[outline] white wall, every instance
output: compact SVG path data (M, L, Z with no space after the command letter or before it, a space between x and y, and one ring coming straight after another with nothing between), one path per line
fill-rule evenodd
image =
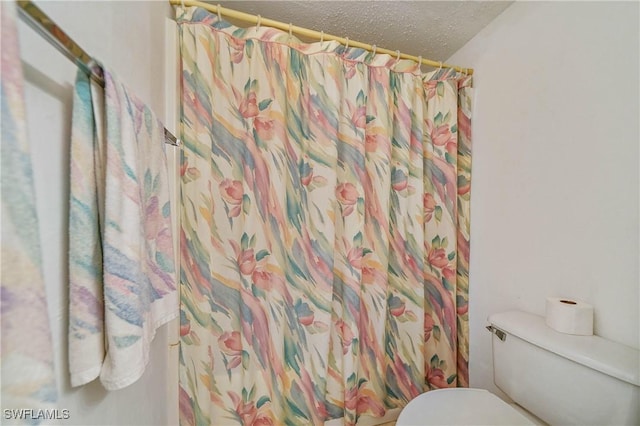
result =
M475 104L473 120L473 155L471 220L470 313L470 365L471 385L496 391L492 378L490 335L484 328L488 314L517 308L544 316L546 296L559 296L583 300L595 306L595 333L606 338L639 348L639 189L639 3L559 2L516 2L510 7L446 62L474 67Z
M19 25L22 58L25 72L28 130L33 154L37 201L43 250L44 267L54 346L59 395L58 408L70 410L71 419L63 424L92 425L157 425L177 423L177 349L169 346L177 337L175 321L160 329L151 348L151 360L143 377L133 385L120 391L107 392L98 381L79 388L70 388L67 363L68 288L67 249L69 146L72 91L76 67L21 21ZM171 61L169 48L165 54L165 19L173 14L168 2L52 2L36 1L39 6L87 51L113 70L120 79L151 107L166 124L172 109L165 115L165 99L174 95L164 87L169 78L176 78L165 67L165 60Z

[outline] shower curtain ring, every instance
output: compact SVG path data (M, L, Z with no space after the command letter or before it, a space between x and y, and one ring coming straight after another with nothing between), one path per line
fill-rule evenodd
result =
M441 70L443 65L442 61L440 61L439 64L439 69L437 70Z
M289 36L288 43L292 42L291 41L292 35L292 24L290 21L289 26Z
M183 10L185 8L185 4L184 0L181 0L181 6Z
M418 58L418 70L421 70L422 60L422 56L421 54Z
M397 58L396 56L396 61L397 63L400 59L400 51L398 50L396 50Z
M257 21L256 30L259 30L261 25L261 15L258 15L257 17Z
M221 14L220 10L221 6L220 4L217 4L217 15L219 20L221 20Z
M346 39L345 50L349 48L349 44L350 42L349 37L346 37Z
M374 56L376 55L377 47L375 44L372 47L372 51Z
M324 31L321 31L321 33L320 42L323 43L324 41Z

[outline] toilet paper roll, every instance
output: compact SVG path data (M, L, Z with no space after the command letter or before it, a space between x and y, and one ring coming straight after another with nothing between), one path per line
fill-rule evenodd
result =
M576 335L593 335L593 306L583 302L560 298L548 297L546 301L546 324L553 329L562 333Z

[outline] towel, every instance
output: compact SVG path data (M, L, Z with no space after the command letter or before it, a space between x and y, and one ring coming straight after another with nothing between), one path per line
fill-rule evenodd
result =
M0 290L1 300L0 319L1 325L0 360L1 382L1 396L3 416L7 421L10 409L41 409L52 408L57 398L57 392L53 364L53 349L42 268L39 229L35 200L35 193L30 153L27 141L22 69L19 55L15 16L15 3L0 2L1 30L1 74L0 91L2 118L1 169L1 256L2 261ZM38 420L27 416L24 421Z
M149 359L149 348L158 327L178 316L178 304L171 225L167 162L164 150L163 125L151 110L105 69L104 98L83 73L78 73L75 89L72 126L70 226L70 307L69 358L72 386L82 385L99 377L105 389L114 390L126 387L141 377Z
M105 143L98 133L93 103L94 98L101 99L101 90L94 90L88 76L82 71L78 71L74 88L70 157L69 251L69 363L72 386L77 386L90 382L99 376L105 355L104 334L103 260L100 218L104 216L104 211L100 212L100 206L98 194L98 182L105 182L99 167L103 163L100 157L98 148ZM95 108L104 108L98 100Z

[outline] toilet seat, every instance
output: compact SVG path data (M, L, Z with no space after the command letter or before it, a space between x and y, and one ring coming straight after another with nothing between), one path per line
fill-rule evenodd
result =
M484 389L451 388L431 391L421 394L409 402L399 415L396 426L404 426L451 425L535 425L529 419L498 397Z

